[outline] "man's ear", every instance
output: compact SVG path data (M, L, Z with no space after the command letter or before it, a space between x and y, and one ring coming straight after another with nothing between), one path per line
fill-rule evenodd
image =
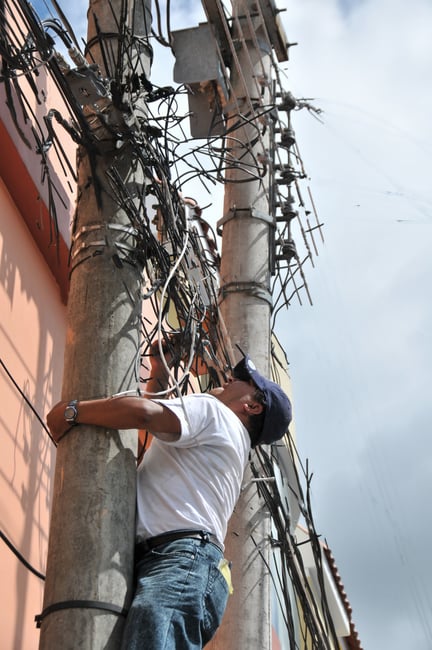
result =
M263 404L255 400L248 400L250 401L244 403L244 411L249 415L258 415L263 412L264 408Z

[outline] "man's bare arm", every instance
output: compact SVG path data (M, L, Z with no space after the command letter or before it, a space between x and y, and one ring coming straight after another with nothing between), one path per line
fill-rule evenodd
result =
M175 414L161 404L142 397L126 396L114 397L80 401L77 406L78 413L77 424L83 424L92 425L115 429L147 429L154 435L164 441L171 442L179 439L181 431L180 421ZM71 428L71 424L65 421L64 414L67 402L58 402L47 416L47 424L56 442Z

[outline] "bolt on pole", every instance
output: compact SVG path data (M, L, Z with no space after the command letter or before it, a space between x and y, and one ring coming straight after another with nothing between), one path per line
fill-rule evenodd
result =
M40 643L40 649L85 650L119 650L125 613L132 597L137 436L136 432L109 430L88 426L76 426L58 443ZM107 96L83 108L93 137L90 144L78 150L78 196L71 251L71 281L68 301L67 328L62 398L66 400L98 398L137 388L139 368L142 269L134 253L137 243L128 215L119 202L110 180L114 177L125 185L139 209L145 198L145 181L140 166L135 164L132 147L119 136L125 127L124 116ZM120 0L91 0L88 16L88 63L99 65L101 77L115 81L120 89L131 73L149 75L151 55L147 43L151 22L151 1L128 5ZM124 37L129 39L130 47L124 48ZM144 101L134 109L144 111Z

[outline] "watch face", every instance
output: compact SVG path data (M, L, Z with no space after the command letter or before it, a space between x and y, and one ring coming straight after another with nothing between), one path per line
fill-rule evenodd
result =
M68 421L74 421L77 415L77 412L75 408L71 406L67 406L65 410L64 416L67 422Z

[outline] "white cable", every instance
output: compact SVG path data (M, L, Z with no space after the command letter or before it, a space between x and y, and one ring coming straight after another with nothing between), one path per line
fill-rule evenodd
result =
M181 393L180 386L166 361L162 346L162 339L161 335L162 327L162 307L158 312L158 346L161 359L169 378L172 382L174 384L173 389L175 389L183 407L183 410L189 429L191 429L191 424L186 410L184 404L184 399ZM179 256L176 262L172 268L162 289L160 304L162 306L164 297L170 282L178 268L186 252L189 241L189 230L186 230L184 244ZM182 377L185 378L189 373L190 364Z

